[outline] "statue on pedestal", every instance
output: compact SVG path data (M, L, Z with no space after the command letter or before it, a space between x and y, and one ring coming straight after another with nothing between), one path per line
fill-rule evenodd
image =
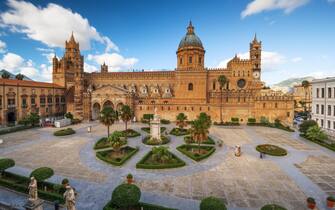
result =
M241 148L238 144L236 147L235 145L235 156L239 157L241 154Z
M63 196L64 196L65 200L65 202L67 210L76 210L75 203L75 194L74 190L70 185L66 185L66 190Z
M38 199L38 193L37 184L37 180L33 177L32 176L28 187L29 191L29 196L28 200L30 201L34 201Z

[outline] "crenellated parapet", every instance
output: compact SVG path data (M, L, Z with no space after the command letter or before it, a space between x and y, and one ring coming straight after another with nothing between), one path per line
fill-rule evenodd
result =
M101 79L99 78L108 79L144 79L163 78L168 79L171 78L172 80L175 75L175 71L143 71L141 72L94 72L89 74L89 77L94 80L95 79Z

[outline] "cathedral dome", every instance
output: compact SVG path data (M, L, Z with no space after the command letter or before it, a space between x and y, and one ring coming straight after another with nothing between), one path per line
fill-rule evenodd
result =
M187 29L187 33L181 40L179 44L178 49L185 47L199 47L203 49L203 47L202 43L200 39L194 32L194 26L193 28L191 21Z

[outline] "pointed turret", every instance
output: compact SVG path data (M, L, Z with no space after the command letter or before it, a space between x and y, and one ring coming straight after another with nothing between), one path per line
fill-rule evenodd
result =
M73 42L76 43L75 40L74 35L72 30L71 36L69 42Z
M191 21L190 20L189 25L187 28L187 34L194 34L194 28Z

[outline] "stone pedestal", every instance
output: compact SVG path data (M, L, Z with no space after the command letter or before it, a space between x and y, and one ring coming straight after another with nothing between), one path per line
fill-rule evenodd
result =
M23 207L26 209L24 210L43 210L43 205L44 201L40 199L36 199L38 200L32 200L34 201L28 200L26 203Z
M150 134L151 138L156 139L160 141L161 140L160 123L160 119L159 115L155 114L153 119L150 121Z

